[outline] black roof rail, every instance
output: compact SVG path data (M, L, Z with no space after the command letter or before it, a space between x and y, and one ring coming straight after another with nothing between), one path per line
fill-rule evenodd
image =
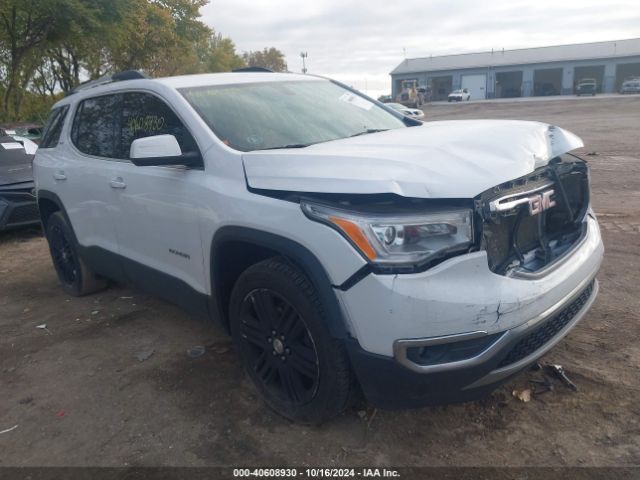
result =
M128 70L120 72L111 75L107 75L94 80L87 81L82 83L66 94L68 96L83 90L96 87L102 85L120 81L139 79L147 79L152 78L138 70Z
M151 77L138 70L127 70L125 71L119 72L112 75L111 78L115 81L121 81L137 79L147 79L151 78Z
M235 69L232 70L233 73L246 72L263 72L274 73L273 70L269 69L265 67L257 66L249 66L251 67L246 67Z

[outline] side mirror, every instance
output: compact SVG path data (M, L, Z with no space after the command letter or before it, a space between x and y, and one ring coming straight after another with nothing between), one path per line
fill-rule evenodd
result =
M130 159L135 166L160 166L177 165L192 166L202 164L202 158L198 152L189 152L183 153L176 139L173 135L165 134L136 139L132 143L130 149Z

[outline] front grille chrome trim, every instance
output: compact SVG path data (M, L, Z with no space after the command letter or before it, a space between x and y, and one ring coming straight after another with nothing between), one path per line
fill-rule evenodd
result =
M530 199L528 196L554 186L554 182L550 182L539 187L529 190L504 196L494 200L489 203L490 211L493 212L503 212L513 210L519 206L529 204ZM523 197L525 198L518 198Z

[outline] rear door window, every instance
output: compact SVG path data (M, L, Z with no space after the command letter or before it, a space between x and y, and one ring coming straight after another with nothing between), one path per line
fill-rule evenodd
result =
M129 159L131 143L137 139L157 135L170 134L176 138L183 153L198 151L197 144L183 123L166 103L152 94L140 92L124 93L121 121L120 119L121 129L119 158Z
M110 158L118 158L117 154L119 137L116 132L116 122L119 112L121 96L113 94L92 98L82 101L79 105L74 120L71 136L73 144L83 153L94 156Z

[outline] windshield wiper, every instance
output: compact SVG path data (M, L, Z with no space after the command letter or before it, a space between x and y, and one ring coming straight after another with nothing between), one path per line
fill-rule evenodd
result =
M390 130L388 129L366 129L366 130L354 134L348 137L350 138L367 134L376 133Z
M305 148L311 145L312 144L290 144L288 145L280 146L265 148L259 150L287 149L300 148Z

